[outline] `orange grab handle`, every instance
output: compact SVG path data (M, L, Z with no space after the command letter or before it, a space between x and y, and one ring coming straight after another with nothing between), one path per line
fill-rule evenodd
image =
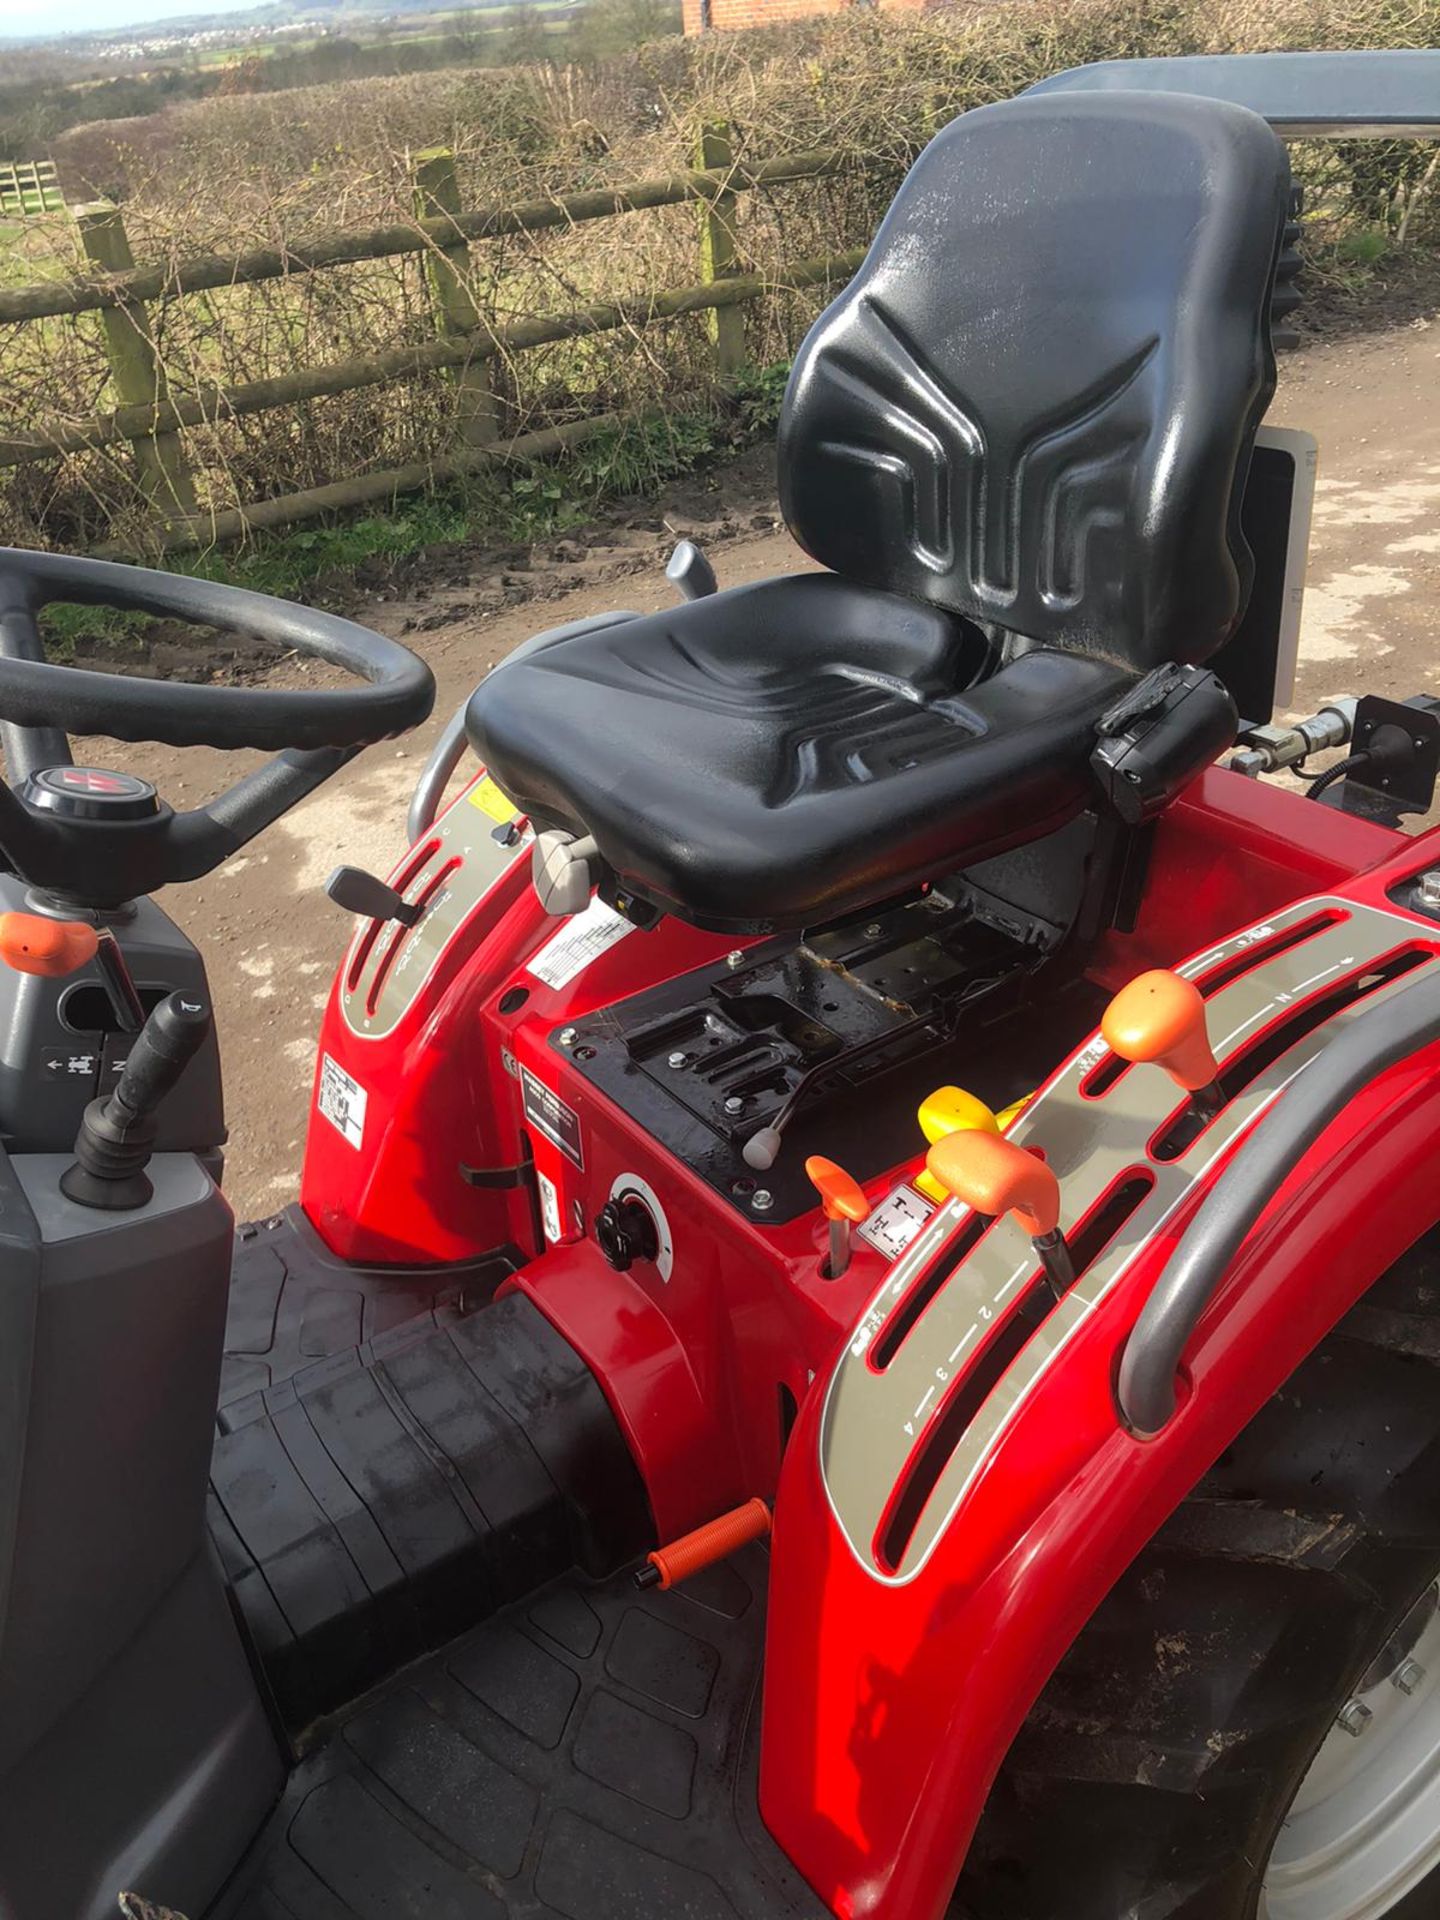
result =
M973 1129L951 1134L930 1148L927 1158L927 1169L945 1189L983 1215L995 1217L1014 1212L1020 1225L1034 1238L1054 1232L1060 1215L1060 1187L1054 1171L1043 1161L1005 1135Z
M1114 1053L1129 1061L1159 1064L1182 1089L1193 1093L1214 1083L1220 1071L1208 1039L1204 998L1193 982L1168 970L1153 970L1136 977L1111 1000L1102 1021L1102 1035Z
M16 911L0 914L0 958L14 970L40 976L63 977L76 971L94 957L98 949L98 934L94 928L83 923L62 921Z
M706 1523L672 1543L649 1554L646 1560L660 1573L659 1586L664 1591L737 1551L743 1546L766 1536L771 1528L771 1512L765 1501L756 1496L741 1506Z

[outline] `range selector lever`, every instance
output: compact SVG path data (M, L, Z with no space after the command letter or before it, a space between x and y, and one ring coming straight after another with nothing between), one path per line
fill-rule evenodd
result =
M926 1159L929 1171L947 1192L969 1205L976 1213L996 1218L1011 1213L1030 1238L1054 1297L1060 1300L1076 1278L1069 1248L1059 1225L1061 1198L1058 1177L1046 1163L1005 1135L974 1127L949 1134L930 1149Z
M205 1042L212 1028L210 1003L202 995L176 991L156 1006L133 1043L114 1091L88 1104L75 1145L76 1162L60 1177L61 1192L79 1204L105 1211L129 1210L144 1205L154 1194L146 1169L153 1151L160 1105Z
M1192 980L1159 968L1140 975L1119 992L1110 1003L1101 1022L1102 1037L1115 1054L1133 1063L1159 1064L1177 1086L1190 1094L1204 1119L1213 1119L1226 1102L1219 1068L1207 1034L1205 1000Z

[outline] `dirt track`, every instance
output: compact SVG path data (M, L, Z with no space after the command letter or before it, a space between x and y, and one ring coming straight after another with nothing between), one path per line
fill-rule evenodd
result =
M440 686L435 721L402 745L375 748L224 870L165 902L207 953L224 1046L232 1139L227 1185L240 1218L271 1211L294 1197L306 1120L316 1024L349 924L320 891L326 875L342 858L383 873L399 853L408 795L439 723L506 652L536 629L616 605L651 610L672 600L660 568L675 534L695 532L710 547L724 586L807 563L780 527L760 469L752 463L685 486L676 506L607 536L607 545L556 549L543 576L467 577L460 562L447 582L396 600L382 598L360 615L385 632L402 633L430 661ZM1272 422L1306 427L1321 440L1321 468L1295 705L1305 712L1331 694L1440 692L1440 314L1397 331L1314 347L1286 361ZM188 805L236 777L238 756L153 749L122 762L151 775L175 804ZM105 765L116 749L99 741L91 751ZM539 587L544 599L496 605ZM578 584L550 598L566 575Z

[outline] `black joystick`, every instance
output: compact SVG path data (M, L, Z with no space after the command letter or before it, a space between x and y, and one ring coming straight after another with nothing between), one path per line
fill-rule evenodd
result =
M154 1147L159 1106L204 1043L212 1027L210 1003L198 994L175 992L156 1005L132 1046L115 1089L87 1105L75 1146L76 1161L60 1178L61 1192L72 1201L100 1210L130 1210L144 1205L154 1194L146 1169Z

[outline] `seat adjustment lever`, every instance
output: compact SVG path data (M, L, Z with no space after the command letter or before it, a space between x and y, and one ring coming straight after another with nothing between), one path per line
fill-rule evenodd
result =
M596 880L589 863L599 855L596 841L590 836L576 838L560 829L544 831L537 836L532 854L532 881L545 913L554 917L567 917L583 911L588 904Z

